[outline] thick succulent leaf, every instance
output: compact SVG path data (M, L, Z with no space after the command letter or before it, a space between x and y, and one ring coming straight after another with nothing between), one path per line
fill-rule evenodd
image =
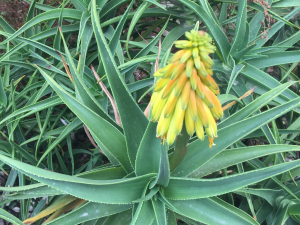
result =
M0 189L1 191L14 192L24 191L33 189L38 188L45 186L45 184L38 183L36 184L28 185L13 187L0 187Z
M100 0L96 0L96 4L99 9L100 7L101 12L100 17L104 17L110 12L113 10L117 9L119 6L125 3L131 1L129 0L124 0L114 1Z
M115 121L111 119L111 118L105 110L97 100L86 85L84 81L80 75L75 65L72 57L69 51L66 43L63 37L63 41L66 54L70 70L71 73L75 83L76 93L76 97L78 101L79 101L103 118L110 123L115 125L116 127Z
M284 196L285 194L286 193L282 190L263 189L257 189L243 188L238 190L237 190L234 192L239 194L243 193L246 193L256 195L261 197L268 201L272 206L276 207L276 199L281 196Z
M257 92L261 87L266 88L264 89L268 91L271 89L275 88L280 85L282 84L276 80L276 79L262 71L255 67L249 64L246 64L246 65L242 71L242 74L250 80L252 80L258 85L254 92ZM298 95L291 91L292 90L287 89L277 98L273 100L277 101L282 104L286 102L290 99L294 99L298 97ZM300 111L299 109L293 109L296 111Z
M51 97L47 99L40 101L31 105L26 106L12 113L3 119L0 123L1 124L10 119L15 118L13 117L18 117L18 119L25 117L41 110L45 109L58 105L62 103L61 99L59 97L55 96L56 97ZM28 113L21 116L20 116L21 114L26 113L26 112Z
M135 212L131 222L132 225L136 225L140 224L151 225L155 218L155 216L151 202L151 200L147 200L149 201L140 202Z
M235 96L231 94L222 94L217 96L221 104L222 105L227 102L235 101L243 105L242 101L240 100Z
M14 39L24 32L25 31L38 24L42 22L47 21L53 19L58 19L61 15L61 11L62 13L62 16L63 18L67 18L76 20L80 20L82 15L82 12L74 9L65 8L62 12L62 9L55 9L48 12L44 12L44 13L38 15L26 23L17 31L3 42L3 44L8 42Z
M84 27L84 31L82 35L81 43L81 47L80 49L81 53L81 57L79 61L79 73L81 78L85 77L84 74L85 71L86 73L87 67L84 65L86 65L86 61L87 57L86 56L89 50L89 45L93 35L93 30L91 24L89 24L87 23Z
M33 36L28 39L20 37L17 37L13 40L17 40L23 43L16 45L1 57L1 61L2 61L14 53L20 50L22 50L22 48L28 44L32 45L36 47L40 48L47 53L55 58L60 59L58 54L56 53L54 49L42 43L42 39L43 40L49 37L50 37L54 36L57 32L57 28L52 28L37 34ZM75 32L79 30L79 24L76 24L72 25L62 26L62 31L63 33L68 32ZM9 33L1 32L1 35L8 37L11 35ZM40 57L41 60L47 61L47 60ZM37 42L33 42L36 41L40 41L41 43Z
M16 192L18 193L13 193L8 195L2 196L6 199L14 200L25 199L35 198L42 197L60 195L64 194L66 193L53 188L45 186L41 187L23 191Z
M228 81L228 86L226 92L226 94L228 94L236 78L244 67L244 65L240 64L236 64L238 65L234 65L230 78L229 83Z
M186 155L182 162L175 170L171 172L171 176L187 176L189 175L203 165L209 160L235 142L266 124L291 110L300 105L300 99L296 98L283 105L279 106L260 114L233 124L222 129L218 131L218 137L214 141L216 145L209 149L209 142L206 138L202 143L199 139L189 144L188 150Z
M294 145L261 145L259 146L252 146L248 147L240 148L229 149L221 152L213 158L193 172L189 177L196 178L200 178L211 173L222 169L254 158L258 158L266 155L284 152L296 151L300 151L300 148Z
M260 39L254 42L258 45L255 46L255 49L257 49L263 46L266 42L268 40L273 37L273 35L277 33L279 29L283 27L285 25L285 21L279 20L279 21L272 25L272 28L268 30L268 33L267 38ZM285 20L289 20L296 14L297 14L300 9L300 6L294 8L291 12L282 18Z
M107 218L101 225L111 225L120 224L124 224L129 225L131 220L132 220L132 210L130 209L125 211L124 211L120 213L112 215L108 217ZM100 224L97 223L97 225L100 225Z
M200 198L210 197L227 193L241 188L254 183L277 175L300 166L300 160L294 160L296 161L281 164L240 174L213 179L205 179L181 178L177 178L171 177L169 184L164 190L164 194L167 198L177 200L191 199Z
M23 225L25 224L16 217L6 211L2 209L0 209L0 218L4 219L6 221L11 223L15 225Z
M271 101L279 95L295 82L288 82L286 83L281 85L273 89L256 99L240 110L224 120L218 124L218 128L220 129L234 123L246 118L261 108L269 102Z
M105 39L101 28L98 16L96 9L96 4L95 0L93 0L92 5L92 22L98 46L99 51L108 79L119 113L124 131L125 135L127 150L130 161L132 166L136 165L135 164L136 156L138 148L148 123L147 119L128 91L125 84L115 63Z
M166 11L160 8L148 8L141 16L140 18L153 17L153 16L158 17L167 17L167 18L171 16L173 18L175 18L182 19L186 17L182 16L182 11L169 9ZM105 27L118 22L122 17L122 15L114 17L113 18L102 23L101 22L101 27ZM131 20L135 15L135 12L129 13L127 20Z
M248 39L245 37L246 29L247 10L247 1L245 0L239 0L238 5L238 11L236 27L235 32L234 40L231 47L230 52L228 56L233 54L238 51L245 48L246 46L243 45L245 41L243 40ZM248 44L247 42L246 45Z
M220 199L215 197L216 198L208 198L189 200L182 201L174 200L170 200L170 202L175 209L177 213L192 219L206 224L223 225L258 225L258 223L246 213L239 209L227 203Z
M72 224L79 224L84 222L87 221L98 218L105 217L122 212L131 208L133 206L130 204L117 205L98 203L89 202L84 205L51 221L44 224L51 225Z
M119 39L122 32L129 13L131 10L131 9L134 2L133 0L127 7L126 11L125 12L119 22L118 25L113 33L110 38L109 47L112 55L115 55L115 53L118 47L121 48ZM102 76L105 74L103 63L102 59L97 70L97 71L101 77ZM104 6L106 6L112 3L113 2L109 2L109 3ZM106 12L107 11L103 12L105 14ZM102 14L101 12L101 14L100 17ZM123 52L122 55L123 57Z
M11 34L15 33L15 30L4 20L2 16L0 16L0 24L3 30L8 33ZM13 43L15 45L19 44L19 42L15 40L12 40L11 43ZM21 50L21 52L25 52L25 50Z
M7 105L7 97L5 92L3 82L2 84L2 79L0 79L0 116L3 109L4 111L4 109Z
M160 152L161 156L160 155L159 170L156 179L153 181L151 183L149 187L152 188L156 186L157 184L164 187L168 186L169 181L170 177L170 169L168 157L168 152L165 146L161 144L160 148Z
M59 136L45 151L41 157L39 161L39 163L42 162L42 161L55 147L73 131L78 128L78 127L82 125L82 123L80 119L77 118L70 123L69 123Z
M287 7L300 6L300 2L296 0L282 0L280 1L276 1L273 5L272 3L272 7Z
M143 88L148 87L148 86L153 85L154 81L154 79L152 78L148 78L141 80L134 83L128 84L127 86L130 92L134 92Z
M57 93L64 102L78 117L88 128L95 140L98 145L109 159L112 163L117 164L118 161L123 167L127 171L133 171L129 161L125 147L125 140L123 134L112 125L81 103L74 98L63 89L49 76L45 72L39 68L40 71L44 77L51 86ZM111 137L114 137L114 141L111 141Z
M254 59L246 60L246 62L257 68L264 68L276 65L298 62L300 57L300 52L298 51L290 51L278 52L277 50L276 54L272 53L265 53L264 55L268 57L263 59L263 60L259 58Z
M167 218L165 204L162 202L161 201L152 199L151 201L153 206L154 211L156 219L156 224L159 225L167 225Z
M30 20L35 17L34 16L35 8L36 0L33 0L30 5L30 7L27 14L26 22L30 21ZM27 38L29 38L33 36L34 34L34 27L32 27L30 28L24 32L24 36ZM34 51L34 48L33 47L29 47L30 50Z
M280 205L280 206L273 219L272 224L276 225L280 225L284 224L288 216L287 215L288 210L289 206L288 204L284 204Z
M142 15L147 9L148 8L152 5L152 3L145 1L139 6L139 7L136 11L133 17L127 32L126 49L127 54L129 59L131 59L128 48L129 44L129 40L131 36L133 30L138 21Z
M77 10L82 11L87 11L88 5L86 4L81 0L71 0L72 4L74 5Z
M300 207L299 208L300 205L298 204L293 204L290 206L289 207L288 211L290 215L300 215L300 209L299 211Z
M161 141L160 139L156 137L156 131L157 123L151 122L149 122L148 126L145 133L138 150L137 155L135 167L135 172L137 176L140 176L149 173L158 173L161 155Z
M119 179L123 178L127 175L125 171L122 167L114 167L106 166L108 167L100 168L92 170L82 173L75 175L82 178L83 178L95 180L108 180Z
M129 178L110 180L94 180L71 176L66 175L53 172L41 169L7 157L0 154L0 160L4 162L17 170L34 179L51 187L59 190L74 196L80 198L93 202L113 204L131 204L135 200L141 197L144 189L149 180L155 176L155 174L149 174L142 176L133 178Z
M168 223L166 224L171 225L177 225L177 221L175 215L175 213L173 211L167 210L167 221Z

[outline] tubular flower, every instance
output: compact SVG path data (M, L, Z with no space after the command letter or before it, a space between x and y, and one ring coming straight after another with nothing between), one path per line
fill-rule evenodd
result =
M151 105L152 111L151 120L157 122L158 120L157 132L157 136L170 145L174 142L176 137L181 131L184 123L189 135L192 136L195 132L200 140L204 140L204 130L210 141L210 148L217 135L216 119L217 120L223 117L223 111L220 103L216 95L219 95L219 88L212 77L212 68L213 62L209 55L215 51L215 47L211 43L212 39L208 34L203 31L198 31L192 30L184 35L190 40L182 40L175 42L175 46L181 50L175 53L169 61L167 66L158 70L153 76L160 78L156 84L151 99Z

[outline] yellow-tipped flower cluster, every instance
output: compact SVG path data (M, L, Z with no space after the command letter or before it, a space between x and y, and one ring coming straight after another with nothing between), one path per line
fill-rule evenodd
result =
M158 70L153 76L160 78L156 84L154 90L151 100L152 113L151 118L154 121L158 121L157 132L157 136L166 141L170 145L174 142L177 135L181 132L184 121L188 135L192 136L195 131L200 140L204 140L204 129L212 145L213 138L217 137L217 131L216 120L223 117L223 111L220 103L216 95L219 95L219 88L211 76L213 75L211 67L214 63L208 54L215 52L215 47L211 43L212 39L208 34L203 31L197 31L193 30L184 34L189 40L183 40L174 42L176 47L182 49L173 55L169 61L167 66Z

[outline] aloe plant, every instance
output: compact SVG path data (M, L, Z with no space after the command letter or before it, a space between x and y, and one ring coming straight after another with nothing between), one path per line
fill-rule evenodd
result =
M176 0L171 7L164 1L147 0L137 2L133 1L77 0L65 1L58 7L49 6L40 1L32 0L26 22L17 32L0 16L0 34L6 38L0 45L4 53L0 55L0 124L2 138L0 142L0 169L9 174L6 185L2 190L0 217L14 224L142 224L238 224L299 224L299 182L296 178L300 173L298 129L300 125L297 66L300 60L299 43L299 4L295 1L269 1L265 6L260 1L232 0L198 1ZM211 55L214 66L206 68L221 89L218 99L223 108L223 118L217 115L217 134L199 140L190 127L181 124L182 130L172 142L164 143L157 136L157 123L151 120L150 94L157 93L153 87L158 81L153 75L163 71L169 60L179 60L173 42L184 43L186 31L208 32L216 49L216 53ZM16 205L20 207L18 218L8 212ZM144 79L137 81L132 74L142 71ZM264 26L273 19L278 22L269 26ZM274 74L268 74L268 68L272 68ZM208 105L209 110L213 112L213 105ZM213 137L215 145L209 147ZM294 160L286 162L288 156ZM207 130L205 136L210 136Z

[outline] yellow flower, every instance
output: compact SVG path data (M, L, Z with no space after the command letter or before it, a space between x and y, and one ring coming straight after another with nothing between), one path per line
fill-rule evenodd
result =
M175 140L176 136L180 134L184 121L188 135L192 136L195 131L200 140L204 140L204 130L209 139L210 147L213 145L213 141L217 136L217 131L216 120L223 118L223 111L220 103L216 95L219 95L219 88L211 76L213 75L211 67L214 63L208 54L215 52L215 47L211 43L212 39L208 34L203 31L198 31L192 30L184 35L190 40L182 40L174 42L176 47L182 49L175 53L170 59L167 66L158 70L154 75L159 79L154 88L153 94L151 98L151 108L152 110L151 121L158 121L157 130L157 136L166 141L170 146Z

